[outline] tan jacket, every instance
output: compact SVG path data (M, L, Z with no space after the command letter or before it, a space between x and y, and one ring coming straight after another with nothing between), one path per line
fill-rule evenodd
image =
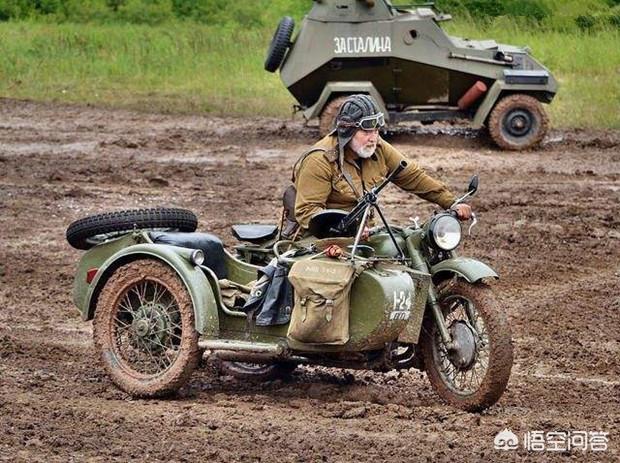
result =
M301 227L307 229L311 216L325 209L335 209L350 210L357 204L357 197L339 169L337 161L338 157L337 137L328 135L315 144L313 148L324 148L326 152L319 151L311 153L297 163L294 168L294 179L297 192L295 206L295 216ZM358 195L381 183L389 173L395 169L401 160L406 160L408 165L395 179L394 183L403 189L413 193L444 208L448 208L456 198L448 190L445 185L429 176L415 162L405 158L401 153L380 137L375 154L371 158L356 160L357 155L346 145L344 168L350 176Z

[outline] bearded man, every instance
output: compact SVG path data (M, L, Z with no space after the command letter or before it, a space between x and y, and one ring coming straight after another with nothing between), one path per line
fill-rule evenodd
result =
M379 129L384 126L384 116L373 99L364 93L348 97L343 103L336 118L335 129L300 157L293 169L293 179L296 190L294 213L296 220L303 230L307 229L311 218L316 214L326 209L352 210L361 196L367 191L380 184L403 160L407 162L407 167L392 180L397 186L422 198L437 204L444 209L450 208L456 199L444 184L428 175L417 163L408 159L379 136ZM471 207L466 204L458 204L454 208L460 221L471 218Z

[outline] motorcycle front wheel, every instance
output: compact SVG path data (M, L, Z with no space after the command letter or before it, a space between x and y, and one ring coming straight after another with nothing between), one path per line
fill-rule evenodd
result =
M505 314L501 311L490 287L482 284L472 285L460 280L441 293L439 301L446 323L447 328L455 345L453 349L448 350L442 340L434 320L430 316L425 320L420 344L426 372L432 387L440 397L453 406L468 411L482 411L497 402L505 390L509 379L513 361L511 330Z

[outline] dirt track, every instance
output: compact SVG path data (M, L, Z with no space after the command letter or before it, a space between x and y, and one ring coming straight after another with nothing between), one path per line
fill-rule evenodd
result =
M279 197L296 156L314 140L314 131L298 122L153 115L0 100L0 413L0 460L35 461L296 461L488 461L529 459L567 461L617 461L620 457L620 209L620 133L553 132L541 150L518 154L498 152L481 140L427 135L398 135L391 142L457 191L464 188L471 173L480 173L481 188L473 204L481 221L463 252L489 262L503 277L495 287L513 326L516 362L507 392L496 406L482 414L463 413L445 406L432 391L424 375L416 371L386 374L303 368L290 381L248 385L205 369L195 373L189 387L173 400L134 401L113 386L99 365L91 341L91 324L82 322L71 300L72 274L80 254L64 241L64 229L73 219L107 210L164 205L186 207L199 214L199 229L213 231L231 244L230 224L247 221L273 222L279 212ZM494 435L506 427L521 437L525 431L609 431L607 452L499 452L493 448ZM433 208L392 188L383 199L389 216L402 222L413 214L425 218ZM395 209L406 200L407 210Z

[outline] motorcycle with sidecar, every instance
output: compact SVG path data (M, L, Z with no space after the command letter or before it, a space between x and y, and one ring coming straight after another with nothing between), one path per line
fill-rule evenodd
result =
M270 379L291 374L298 365L311 364L332 367L385 371L415 367L426 372L432 387L448 404L469 411L480 411L496 403L506 388L513 361L511 333L506 315L496 300L488 283L499 276L485 263L455 253L463 233L453 210L438 212L422 225L417 219L407 226L389 225L379 206L379 193L405 165L401 165L380 185L367 192L351 212L328 210L316 215L310 223L309 236L294 241L281 239L277 225L233 225L233 235L242 242L231 251L213 234L196 232L197 217L188 210L163 208L130 210L94 215L73 222L67 230L67 239L73 247L86 251L79 263L75 278L73 298L84 320L93 320L93 338L105 369L117 387L136 397L155 397L173 393L187 383L207 351L227 374L246 379ZM336 343L307 342L291 336L289 323L259 327L239 305L239 299L224 297L232 287L239 294L250 293L263 266L271 261L289 269L311 260L317 264L350 265L357 268L347 296L346 338ZM381 220L366 239L361 239L373 210ZM477 192L478 179L474 176L466 193L456 204ZM331 302L325 297L315 301L315 309L324 310ZM301 310L297 296L292 312Z

